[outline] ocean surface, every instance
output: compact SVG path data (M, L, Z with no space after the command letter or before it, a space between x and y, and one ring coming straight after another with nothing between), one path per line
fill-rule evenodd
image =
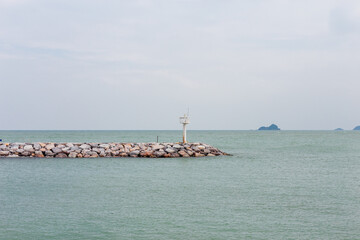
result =
M360 131L188 131L189 141L207 143L234 155L221 157L161 159L122 158L72 159L12 159L0 158L0 240L32 239L36 240L107 239L288 239L360 239ZM66 142L155 142L158 135L161 142L175 142L181 140L181 131L0 131L0 137L5 142L34 142L43 141Z

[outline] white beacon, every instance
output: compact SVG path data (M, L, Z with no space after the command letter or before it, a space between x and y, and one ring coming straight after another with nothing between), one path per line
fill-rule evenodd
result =
M186 114L183 115L185 116L180 117L180 123L183 124L183 143L187 143L186 136L186 125L190 123L189 116Z

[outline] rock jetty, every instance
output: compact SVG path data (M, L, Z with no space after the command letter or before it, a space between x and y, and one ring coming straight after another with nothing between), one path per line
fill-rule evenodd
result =
M209 145L201 143L120 143L44 143L40 142L38 143L0 143L0 157L14 157L59 158L85 158L108 157L132 157L165 158L190 157L200 157L209 156L229 155Z

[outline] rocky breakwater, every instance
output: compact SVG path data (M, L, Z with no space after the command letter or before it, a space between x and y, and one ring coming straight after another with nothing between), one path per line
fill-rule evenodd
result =
M106 157L138 157L161 158L192 157L217 156L222 155L229 155L207 144L199 143L117 143L0 143L0 157L17 157L58 158L83 158Z

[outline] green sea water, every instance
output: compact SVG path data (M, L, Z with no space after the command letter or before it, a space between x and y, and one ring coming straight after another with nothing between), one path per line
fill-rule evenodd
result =
M79 239L304 239L360 239L360 132L350 131L188 131L189 141L209 143L234 156L180 159L105 158L89 159L12 159L0 158L0 239L34 239L38 240ZM31 142L44 141L69 142L155 142L158 135L161 142L175 142L181 140L181 131L0 131L0 137L6 142Z

